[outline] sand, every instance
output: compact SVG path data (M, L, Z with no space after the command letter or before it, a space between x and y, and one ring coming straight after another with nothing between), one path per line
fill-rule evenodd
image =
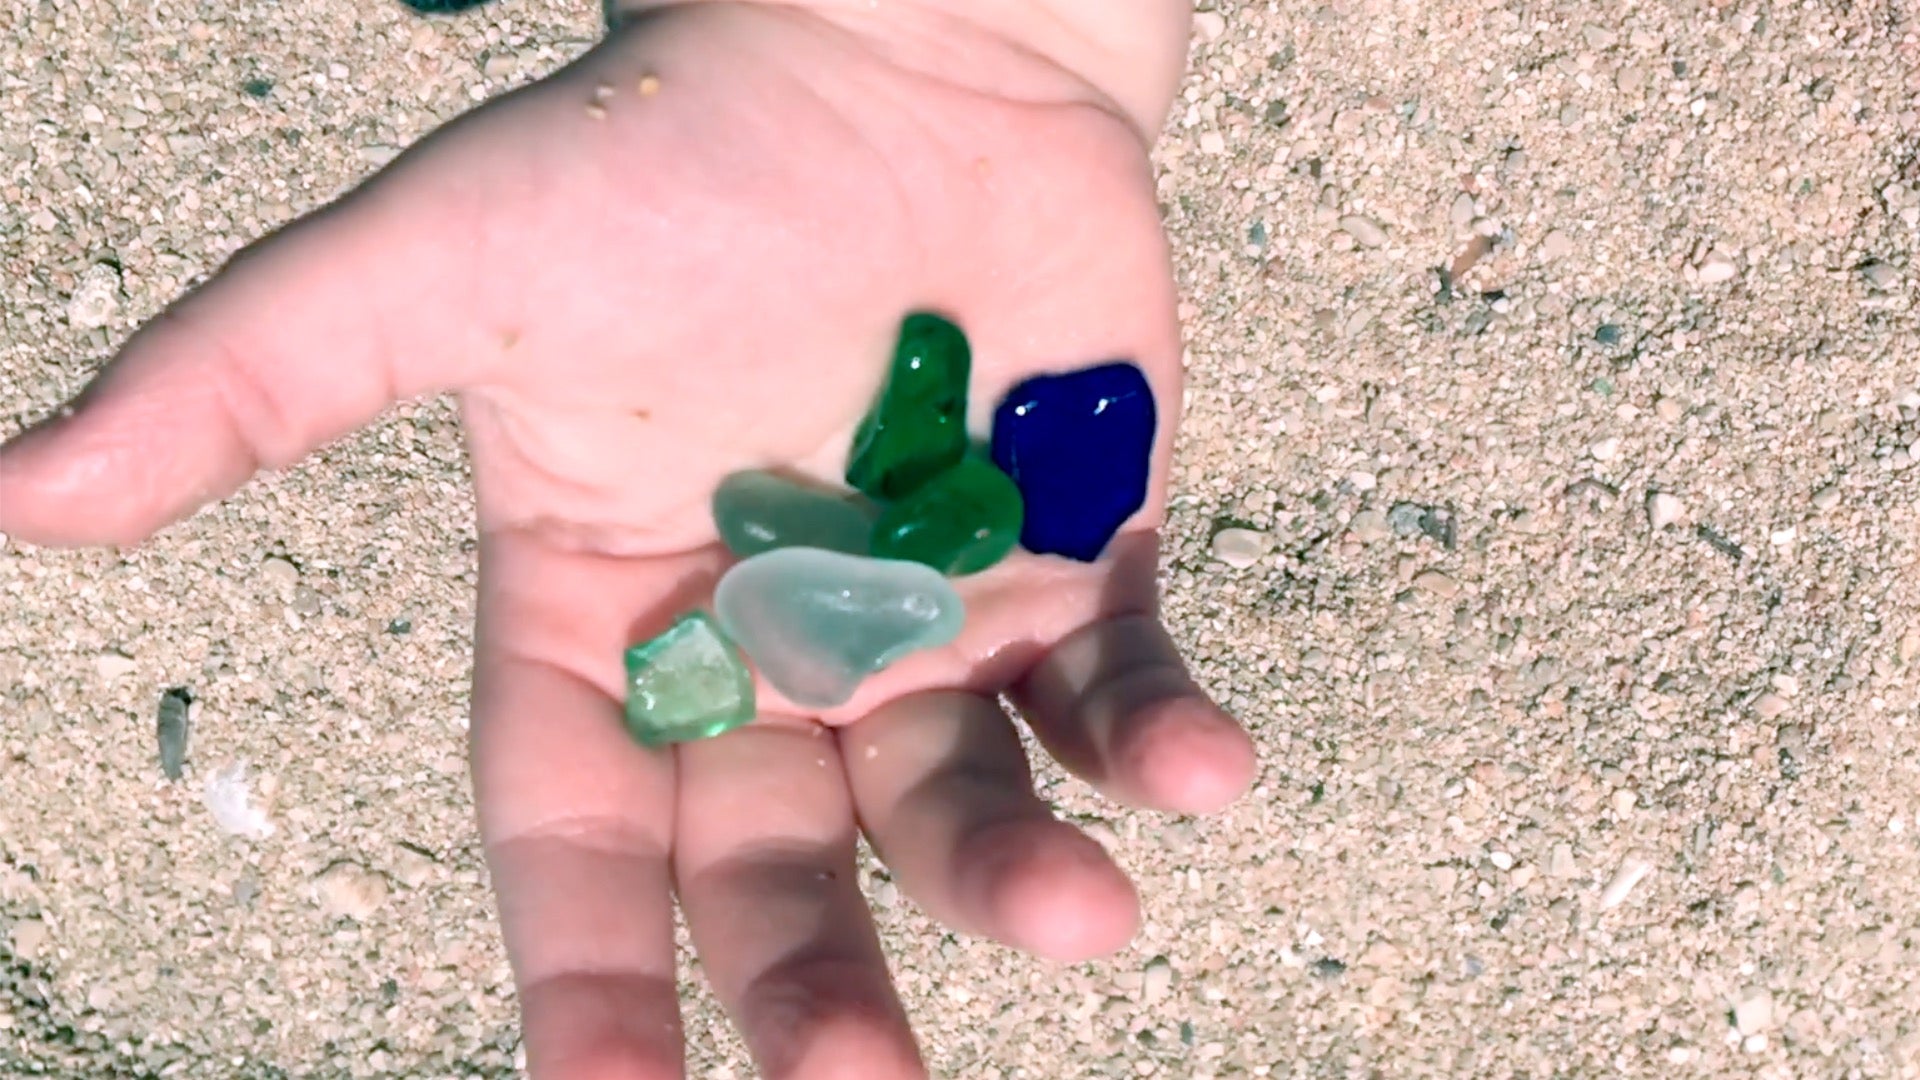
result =
M868 886L936 1076L975 1078L1327 1076L1920 1076L1920 271L1920 22L1899 0L1793 6L1677 1L1609 9L1557 0L1526 6L1363 0L1353 6L1224 5L1196 22L1194 63L1156 159L1185 302L1191 387L1164 563L1170 620L1204 683L1250 722L1265 762L1256 790L1232 812L1199 822L1120 812L1049 770L1044 794L1104 839L1142 884L1147 922L1129 951L1064 969L939 931L869 863ZM439 400L411 406L129 552L46 552L0 541L0 1075L237 1077L507 1077L520 1059L515 1003L473 822L462 754L474 583L471 498L452 411ZM577 55L598 32L590 6L516 0L430 23L376 0L140 9L39 2L0 23L0 429L10 431L78 389L128 331L250 238L325 201L447 117ZM687 968L691 1075L751 1076L737 1039ZM155 710L174 685L196 697L184 780L161 777ZM257 818L251 838L218 829L201 790L241 765Z

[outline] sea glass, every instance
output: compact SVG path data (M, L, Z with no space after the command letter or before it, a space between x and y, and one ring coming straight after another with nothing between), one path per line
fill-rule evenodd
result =
M887 506L873 526L870 553L878 558L911 560L950 576L965 576L985 570L1005 557L1019 542L1023 513L1021 493L1008 476L988 460L971 453L900 500Z
M1152 390L1140 368L1128 362L1114 362L1063 373L1032 377L1013 388L995 410L991 447L993 462L1011 477L1025 502L1020 544L1031 551L1089 562L1097 560L1121 525L1145 504L1157 416Z
M806 708L829 708L847 702L865 679L915 651L947 644L959 634L965 615L960 597L939 573L921 564L798 547L769 551L736 564L721 579L714 593L714 610L724 630L740 645L765 681L796 705Z
M715 736L748 723L755 715L754 685L750 672L715 620L703 611L696 610L683 615L661 635L627 649L625 656L627 679L626 721L633 738L650 747Z
M967 448L966 412L971 360L969 344L960 329L947 319L928 313L912 313L903 322L886 380L874 405L856 430L845 476L848 485L878 500L892 500L906 495L962 458Z
M720 538L735 555L744 558L780 548L802 546L855 554L865 554L876 514L873 506L857 496L838 495L807 486L767 471L741 471L727 476L716 489L710 504Z

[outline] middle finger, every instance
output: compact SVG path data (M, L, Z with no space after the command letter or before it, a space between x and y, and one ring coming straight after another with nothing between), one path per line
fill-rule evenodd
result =
M674 850L676 884L692 938L717 997L734 1020L765 1075L774 1080L852 1077L873 1080L925 1077L916 1043L891 981L878 937L854 874L855 825L846 781L832 735L814 723L765 721L719 737L679 747L680 790Z

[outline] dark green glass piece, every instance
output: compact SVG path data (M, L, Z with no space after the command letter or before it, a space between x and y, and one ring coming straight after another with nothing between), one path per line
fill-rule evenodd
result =
M1000 561L1018 543L1023 523L1023 502L1018 488L1005 473L985 459L970 454L882 512L873 529L870 552L875 557L918 562L950 576L964 576L982 571Z
M875 499L890 500L903 497L961 459L967 448L966 411L971 361L969 344L958 326L935 314L913 313L904 320L887 379L875 404L856 430L846 474L847 484Z
M755 716L754 682L738 651L711 616L697 610L683 615L661 635L628 648L625 655L627 679L626 722L632 736L645 746L656 747L670 743L712 737L746 724Z

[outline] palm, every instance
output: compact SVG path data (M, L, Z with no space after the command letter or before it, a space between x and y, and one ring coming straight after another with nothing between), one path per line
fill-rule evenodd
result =
M467 295L493 352L464 402L485 528L549 559L587 552L636 560L581 580L587 595L547 594L573 621L600 609L612 623L557 648L612 691L618 643L636 608L684 607L687 580L721 565L706 499L727 472L776 464L837 480L855 423L873 398L899 316L932 305L960 319L976 346L975 413L1025 375L1123 356L1151 372L1164 411L1178 408L1178 356L1168 269L1139 142L1119 117L1087 107L1042 109L980 98L911 74L792 19L744 20L702 9L651 22L610 43L605 69L544 85L426 148L395 183L435 188L463 176L482 275ZM833 720L862 715L881 700L928 685L998 690L1031 655L1118 606L1144 608L1152 582L1110 582L1115 566L1150 574L1149 558L1087 567L1021 558L967 584L969 629L953 647L920 657L875 680ZM587 602L612 587L628 598L618 611ZM637 80L657 71L660 91L643 98ZM587 115L600 85L608 88L601 119ZM1137 527L1146 531L1159 511L1157 497Z
M0 528L47 542L127 542L364 421L396 395L459 392L479 492L482 576L473 723L475 785L536 1075L672 1075L679 1055L674 1006L669 894L678 894L716 989L771 1074L912 1075L915 1056L850 871L855 829L866 833L922 907L950 924L1054 956L1090 956L1124 942L1135 920L1131 887L1092 842L1055 820L1032 794L1024 755L992 696L1010 693L1061 763L1126 802L1191 811L1216 807L1244 786L1252 764L1244 737L1193 688L1154 615L1153 549L1180 392L1171 282L1140 137L1111 111L986 97L907 70L810 17L720 6L658 16L621 32L566 72L450 124L340 205L253 249L135 338L70 419L43 427L0 452ZM764 724L662 754L639 750L620 729L620 650L706 598L728 555L717 543L706 500L726 473L776 465L835 480L856 422L872 400L900 316L919 307L950 314L973 340L975 421L1025 375L1126 357L1148 372L1162 415L1149 505L1098 564L1019 556L960 584L969 612L960 640L896 664L829 716L805 715L763 686Z

